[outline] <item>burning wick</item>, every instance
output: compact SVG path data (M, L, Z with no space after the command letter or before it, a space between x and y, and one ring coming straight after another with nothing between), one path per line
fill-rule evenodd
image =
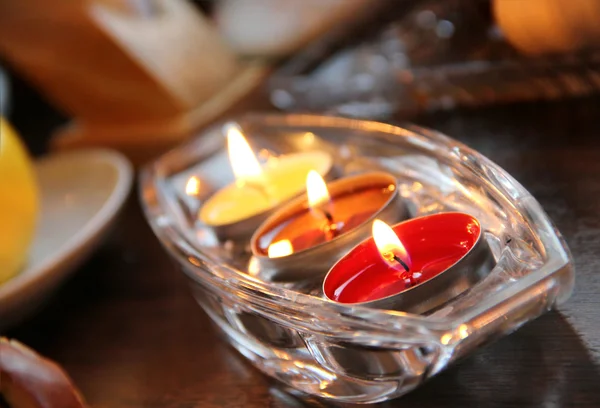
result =
M398 256L394 254L393 257L393 259L397 262L404 268L405 272L409 272L409 268L407 264L400 258Z
M244 186L245 186L257 191L266 198L270 200L271 196L267 190L266 186L262 183L257 183L247 180L239 180L237 185Z
M264 175L261 166L248 143L241 132L238 126L233 124L228 124L225 128L227 139L227 147L231 165L236 181L239 186L246 186L257 191L268 199L271 197L265 184Z
M335 224L335 222L331 213L326 210L322 209L319 210L323 213L323 214L330 224Z
M327 220L327 224L324 230L331 235L330 239L334 237L338 234L337 225L331 212L323 208L325 204L330 203L331 199L325 182L321 176L315 171L311 170L307 175L306 183L307 187L307 193L309 206L313 211L317 211L323 214L323 215Z
M410 269L407 263L403 261L396 253L401 253L408 257L408 255L401 241L392 228L382 221L378 219L373 221L372 230L372 235L379 253L386 262L396 262L402 266L405 272L409 272Z

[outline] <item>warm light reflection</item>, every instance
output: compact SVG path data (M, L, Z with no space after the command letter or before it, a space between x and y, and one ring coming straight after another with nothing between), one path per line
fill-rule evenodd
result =
M193 176L188 179L188 180L186 184L185 191L188 196L196 196L199 194L200 190L201 183L198 177L194 176Z
M441 343L444 345L448 345L451 341L453 338L452 334L448 333L445 333L441 338Z
M304 134L303 139L304 144L308 146L314 143L315 137L314 133L310 132L308 132Z
M257 258L255 257L251 257L249 262L248 265L248 274L251 276L258 276L260 272L260 264Z
M461 324L458 329L459 335L461 339L464 339L469 336L469 329L467 325L463 324Z
M322 177L316 171L312 170L307 174L306 184L308 200L308 203L311 208L315 208L329 201L330 197L326 184Z
M261 167L253 152L239 128L235 125L228 125L226 129L229 160L236 180L259 177L262 173Z
M269 258L276 258L283 257L289 255L293 253L293 248L291 242L286 239L284 240L278 241L270 245L268 249L268 254Z
M391 227L384 222L378 219L373 221L372 229L372 233L375 244L379 252L384 259L385 260L390 263L395 262L395 257L400 257L404 262L408 262L408 255L406 250L399 238Z

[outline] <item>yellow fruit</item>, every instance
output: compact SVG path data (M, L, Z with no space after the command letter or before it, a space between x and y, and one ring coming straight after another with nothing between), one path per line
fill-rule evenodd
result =
M38 211L38 193L35 175L31 160L24 146L16 133L6 120L0 117L0 284L12 277L23 267L26 261L29 247L33 238Z

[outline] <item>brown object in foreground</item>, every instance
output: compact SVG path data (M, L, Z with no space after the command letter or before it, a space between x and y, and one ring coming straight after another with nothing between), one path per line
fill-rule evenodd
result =
M29 348L14 340L9 340L5 338L0 338L0 393L8 403L11 408L85 408L85 403L69 377L58 364L39 355Z

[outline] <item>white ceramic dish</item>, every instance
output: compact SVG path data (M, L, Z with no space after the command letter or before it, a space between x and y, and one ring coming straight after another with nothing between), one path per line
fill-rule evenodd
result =
M30 251L28 264L21 273L0 286L0 331L20 321L38 309L60 284L99 244L123 205L131 188L133 176L133 170L127 159L118 153L107 150L94 149L50 155L35 162L41 195L41 212L36 234Z

